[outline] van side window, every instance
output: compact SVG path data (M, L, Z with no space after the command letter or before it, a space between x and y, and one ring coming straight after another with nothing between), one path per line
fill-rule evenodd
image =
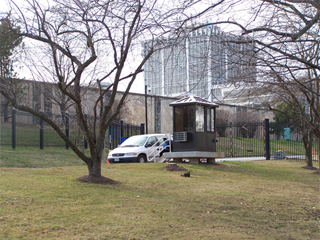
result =
M157 141L156 137L153 136L149 138L147 142L147 145L150 146L154 145Z

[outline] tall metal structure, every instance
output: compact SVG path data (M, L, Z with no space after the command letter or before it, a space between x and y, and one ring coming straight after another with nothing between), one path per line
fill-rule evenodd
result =
M187 37L161 39L157 44L161 50L155 52L151 58L146 62L144 71L146 84L150 86L153 95L164 96L177 96L183 94L195 95L211 101L218 100L221 94L217 89L219 85L226 84L232 82L251 82L255 80L255 61L254 57L253 44L250 39L224 33L218 27L205 27L193 32ZM146 49L155 42L151 41L144 42L144 49Z

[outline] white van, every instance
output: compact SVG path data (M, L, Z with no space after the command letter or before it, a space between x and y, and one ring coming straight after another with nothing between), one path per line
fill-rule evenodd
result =
M108 155L108 159L109 163L122 163L137 162L142 163L152 161L148 155L152 155L154 154L158 155L161 143L164 141L165 134L149 134L145 135L138 135L132 136L127 139L118 147L111 151Z

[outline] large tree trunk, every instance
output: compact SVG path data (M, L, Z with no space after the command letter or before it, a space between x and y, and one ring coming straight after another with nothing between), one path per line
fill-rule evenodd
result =
M99 177L103 176L101 174L101 159L93 159L88 163L87 164L87 165L89 173L90 176Z
M91 158L88 162L87 160L87 165L90 177L91 176L98 177L102 177L101 170L102 156L103 148L98 144L94 146L90 146L90 152Z

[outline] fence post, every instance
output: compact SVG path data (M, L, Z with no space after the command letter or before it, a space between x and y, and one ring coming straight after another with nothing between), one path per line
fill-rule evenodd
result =
M233 146L232 131L232 122L230 122L230 129L229 127L230 131L230 156L232 159L233 155Z
M12 111L12 149L15 149L16 147L16 112L14 108Z
M109 150L112 150L112 146L111 131L111 127L109 124L108 129L108 134L109 146Z
M145 124L141 123L140 128L140 134L144 134L144 125Z
M67 138L69 138L69 114L67 113L65 113L65 133ZM65 146L68 151L69 147L69 146L66 142Z
M44 140L44 136L43 125L43 121L41 118L39 122L40 126L40 149L43 150Z
M84 149L87 149L88 147L88 146L86 138L84 138Z
M267 125L263 124L263 135L264 149L264 157L266 157L266 126Z
M123 131L124 133L123 129L124 131L123 127L124 129L123 125L123 121L121 119L120 124L120 137L123 137Z
M115 136L116 128L115 123L111 128L111 134L112 148L112 149L116 148L114 147L115 145L115 138L116 140Z
M270 160L270 141L269 126L269 119L265 119L265 146L266 156L266 160Z
M129 137L130 136L129 133L129 124L125 125L127 126L127 132L126 136Z

